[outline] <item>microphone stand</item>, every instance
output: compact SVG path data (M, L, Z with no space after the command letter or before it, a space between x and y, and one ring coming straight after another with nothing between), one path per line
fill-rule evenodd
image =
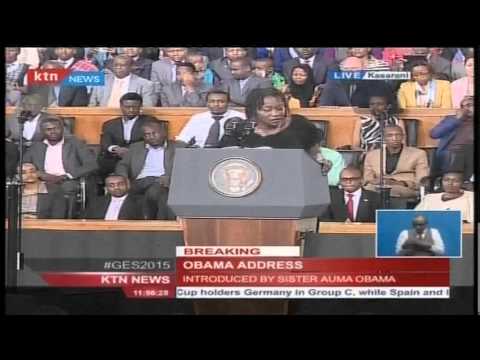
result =
M23 135L25 121L31 116L30 112L23 111L18 115L19 135L19 170L17 178L7 183L8 193L8 223L7 264L7 287L17 288L18 284L18 271L23 270L22 235L22 215L23 183L22 169L24 148Z
M380 125L380 183L376 188L380 195L381 204L382 208L389 208L390 202L390 193L391 187L385 186L384 171L385 171L384 166L385 151L384 146L384 134L385 122L388 116L388 113L382 113L378 118Z

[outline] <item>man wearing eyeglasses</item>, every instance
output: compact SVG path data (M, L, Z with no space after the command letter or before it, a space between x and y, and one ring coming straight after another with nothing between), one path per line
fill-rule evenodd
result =
M426 217L418 214L412 221L412 229L402 231L397 239L396 250L396 254L400 256L442 256L445 252L445 246L439 231L434 228L427 227L428 221Z
M325 214L320 217L320 221L351 222L375 222L376 216L376 209L380 207L380 199L377 193L363 189L361 185L362 183L362 173L360 169L352 166L348 166L341 171L340 176L340 183L341 189L334 189L330 191L331 198L331 202Z

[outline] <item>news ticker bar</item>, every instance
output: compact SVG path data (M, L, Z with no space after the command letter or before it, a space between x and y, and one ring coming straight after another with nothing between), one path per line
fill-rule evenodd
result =
M227 287L176 287L176 298L181 299L286 299L338 299L353 298L362 299L366 298L375 299L409 299L413 298L417 299L422 298L426 299L437 298L449 299L450 295L450 291L449 287Z
M410 296L414 298L427 298L448 297L450 259L380 258L301 258L299 247L268 246L264 247L238 247L177 247L177 259L27 259L26 265L39 272L43 280L50 286L63 287L122 288L127 297L142 298L335 298L397 298ZM85 271L86 265L95 271Z

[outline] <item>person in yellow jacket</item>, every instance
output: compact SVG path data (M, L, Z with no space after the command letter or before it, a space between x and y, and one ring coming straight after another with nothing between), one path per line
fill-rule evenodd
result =
M411 75L411 81L402 83L398 92L398 102L401 109L412 107L445 108L452 108L451 90L449 81L433 79L433 71L430 65L426 62L418 62L412 66Z

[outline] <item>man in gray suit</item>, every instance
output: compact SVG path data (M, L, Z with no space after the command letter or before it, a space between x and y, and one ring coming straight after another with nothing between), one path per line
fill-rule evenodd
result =
M177 81L163 87L160 94L161 100L161 106L166 107L202 107L206 106L206 93L210 90L208 86L204 85L201 79L197 79L195 66L191 63L178 63L176 68L177 72Z
M167 123L163 121L153 120L148 120L143 124L144 136L144 141L138 142L131 145L127 153L116 166L116 174L129 178L131 183L131 193L134 195L143 195L143 214L145 219L174 219L175 216L167 205L168 193L173 166L176 143L172 141L167 141Z
M220 88L221 89L229 93L230 97L230 106L245 106L246 99L252 90L260 88L269 88L273 87L271 80L259 77L253 74L252 69L251 60L248 58L240 58L231 62L230 67L233 78L225 81L221 83Z
M230 68L231 62L241 58L247 57L247 48L239 47L226 47L224 51L225 51L225 56L212 61L209 65L209 68L214 72L215 78L215 83L217 83L228 80L233 78Z
M151 80L154 84L156 94L160 94L162 87L171 84L176 81L176 63L185 62L187 54L188 49L183 47L184 48L176 48L170 47L163 49L164 53L164 58L154 62L152 65Z
M79 187L79 178L89 175L98 168L97 162L94 154L88 148L85 143L73 136L68 137L64 137L63 123L61 119L53 117L48 117L43 119L40 125L45 140L41 141L35 141L26 153L23 160L24 163L31 163L35 165L39 172L40 179L46 182L48 191L62 191L67 195L75 195Z
M157 101L157 97L154 91L154 87L152 82L142 78L132 73L132 68L133 62L132 58L126 55L117 55L113 61L113 76L106 73L104 86L97 86L93 89L90 100L89 106L118 107L120 97L129 92L135 92L141 95L143 99L143 105L146 107L152 107L156 105Z

